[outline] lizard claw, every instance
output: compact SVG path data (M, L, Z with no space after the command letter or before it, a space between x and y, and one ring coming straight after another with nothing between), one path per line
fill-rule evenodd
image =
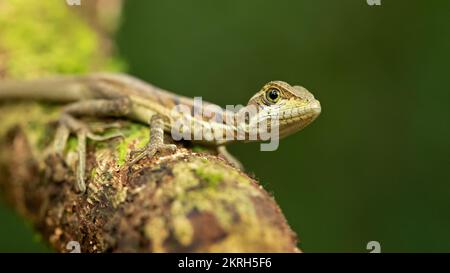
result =
M175 153L178 147L174 144L159 144L157 145L151 145L141 150L132 152L131 155L133 158L133 154L139 154L132 159L131 160L129 164L133 165L138 162L144 158L152 158L155 154L159 153L161 155L169 155Z

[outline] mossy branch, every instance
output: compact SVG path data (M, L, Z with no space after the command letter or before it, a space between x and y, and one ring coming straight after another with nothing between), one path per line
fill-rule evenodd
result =
M65 252L69 241L79 241L82 252L253 252L298 252L295 235L288 225L274 199L254 180L233 167L210 151L199 152L188 143L178 143L178 152L173 155L144 160L133 166L127 165L130 152L144 146L148 139L149 127L124 120L119 121L119 128L108 130L104 134L119 130L126 136L122 139L115 139L102 143L88 142L87 178L88 188L86 194L77 194L74 190L74 171L77 159L75 138L70 139L64 159L49 156L48 149L52 143L59 106L22 102L18 103L5 103L0 106L0 187L6 200L35 225L46 241L58 251ZM62 1L7 1L0 0L3 21L10 25L8 31L0 30L0 58L4 58L0 68L3 77L34 77L46 74L88 72L95 68L107 69L121 63L104 54L99 54L104 36L95 31L76 14L67 10ZM52 37L59 34L75 41L69 45L56 41L52 43L37 36ZM25 62L16 50L18 45L32 58ZM39 32L34 28L45 29L51 29L50 33ZM79 26L83 27L72 32L67 28ZM15 31L25 32L30 35L18 35ZM26 20L15 20L19 14ZM53 59L46 63L42 56ZM35 24L36 17L39 13L39 24ZM39 9L48 9L44 14ZM66 29L54 26L65 25ZM71 24L60 24L67 21ZM55 52L61 55L50 55ZM42 54L43 49L48 55Z

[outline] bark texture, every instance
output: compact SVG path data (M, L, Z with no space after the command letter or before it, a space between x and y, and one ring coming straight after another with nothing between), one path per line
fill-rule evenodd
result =
M101 120L118 126L101 132L106 135L121 131L126 137L105 142L88 142L87 177L88 188L86 194L77 194L74 190L74 171L77 159L75 138L70 138L64 159L50 156L48 152L55 132L55 123L59 114L59 106L29 102L8 102L0 104L0 188L4 199L32 222L48 243L58 251L67 252L66 245L71 241L79 241L82 252L298 252L296 236L290 228L275 201L255 180L231 166L211 151L185 143L177 143L179 150L173 155L144 160L132 166L127 164L131 151L142 147L147 143L149 131L146 126L122 120ZM105 33L99 32L99 24L92 24L94 9L89 9L88 16L79 16L79 12L72 12L59 1L1 1L3 21L18 29L33 31L34 25L27 25L27 19L17 22L12 20L19 14L26 16L30 12L39 14L39 24L52 26L70 20L71 24L84 28L81 32L53 29L69 35L79 35L85 41L66 50L64 43L49 45L50 51L57 50L69 53L79 46L78 53L65 55L71 61L55 59L47 67L41 67L39 47L40 39L23 35L14 41L24 47L29 46L28 54L38 60L20 64L21 57L14 59L17 53L10 39L14 32L0 30L0 69L2 77L30 77L56 73L90 72L92 67L101 69L120 68L120 61L104 54L100 47L105 44L111 54L112 43L105 41ZM52 9L40 14L43 5ZM90 123L94 126L100 121L91 119ZM86 49L86 44L98 45ZM87 62L80 66L79 61Z

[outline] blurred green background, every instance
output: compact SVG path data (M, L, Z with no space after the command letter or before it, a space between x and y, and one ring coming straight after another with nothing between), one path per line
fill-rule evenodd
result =
M382 252L450 252L450 70L450 0L421 1L399 0L393 1L381 0L382 6L368 6L365 0L306 0L302 1L272 0L268 1L244 0L212 1L208 0L156 1L126 1L122 25L117 36L119 53L129 65L130 73L164 88L188 96L199 96L223 106L227 104L243 104L265 83L271 80L281 80L305 86L322 102L323 114L311 125L300 133L283 140L276 152L259 152L259 144L238 144L229 148L275 197L291 226L298 234L301 248L307 252L367 252L366 245L369 241L380 241ZM46 247L38 242L28 226L6 208L0 207L0 251L47 251Z

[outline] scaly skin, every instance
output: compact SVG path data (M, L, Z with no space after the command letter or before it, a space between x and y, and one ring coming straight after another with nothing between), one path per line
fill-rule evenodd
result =
M85 189L84 181L85 171L85 141L87 137L96 140L102 140L102 138L94 135L83 123L74 118L80 116L107 116L124 117L144 123L150 123L153 136L147 148L130 163L134 163L146 156L152 156L158 152L171 152L175 150L174 145L167 145L162 142L163 131L170 133L175 121L185 118L191 126L190 139L194 139L194 135L209 131L215 135L221 135L223 138L204 138L194 141L206 145L217 146L222 153L235 165L241 165L223 149L223 145L238 141L258 141L262 140L259 134L252 138L252 129L262 126L267 126L269 132L273 129L270 122L276 119L279 123L279 133L278 138L283 138L304 128L317 118L321 111L320 104L309 91L299 86L293 86L281 81L273 81L268 83L250 99L247 105L236 112L224 110L215 114L217 119L212 119L203 115L192 115L195 104L193 99L177 95L144 82L128 75L103 73L78 76L59 76L51 78L25 81L9 80L0 82L0 100L9 99L40 100L58 102L67 104L63 109L63 114L61 120L61 126L67 128L66 134L55 140L59 147L57 152L61 153L64 147L62 139L67 139L67 134L74 131L80 141L78 149L80 158L77 175L77 187L82 193ZM203 108L221 109L219 106L203 101ZM177 106L183 106L189 111L174 113L173 109ZM250 112L256 109L251 115L244 115ZM237 137L241 132L242 138Z

